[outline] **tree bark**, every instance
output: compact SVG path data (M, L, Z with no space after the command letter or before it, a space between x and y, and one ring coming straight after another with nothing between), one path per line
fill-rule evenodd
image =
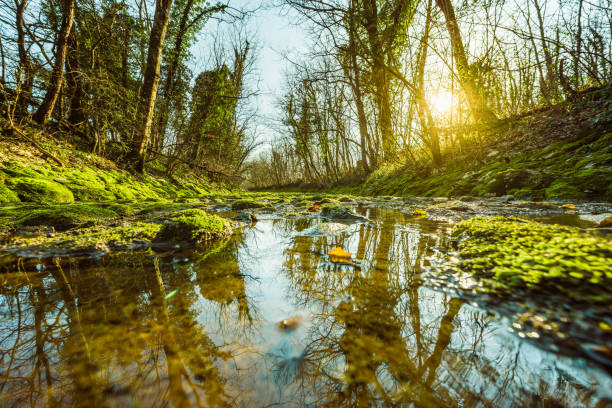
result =
M420 42L417 60L417 76L416 81L415 94L417 105L417 111L421 124L424 142L428 145L435 165L438 166L442 164L442 159L440 149L439 135L432 117L424 92L424 74L427 57L428 44L431 25L432 0L429 0L428 2L424 34Z
M27 4L27 0L23 0L21 1L15 0L16 12L16 20L17 42L19 61L19 70L18 79L21 83L21 91L16 100L16 112L18 116L22 116L26 115L30 102L34 79L33 68L26 49L25 42L24 20L23 17L25 9Z
M83 105L84 92L82 82L79 58L79 50L78 41L76 33L76 26L73 24L68 40L68 51L66 61L66 82L70 98L70 109L68 118L68 122L73 125L77 125L81 123L85 120Z
M459 80L465 93L472 112L476 119L482 120L486 122L493 122L497 121L497 117L487 106L485 101L476 84L474 74L469 66L461 35L452 4L450 0L436 0L436 3L443 13L445 17L447 30L448 30L453 54L458 73Z
M368 163L368 142L370 138L367 126L367 120L363 103L359 67L357 60L356 34L355 21L355 0L352 0L349 11L349 50L351 65L353 73L350 83L355 99L355 103L357 111L361 148L361 162L363 170L367 173L370 171Z
M68 38L72 28L75 10L75 0L64 0L61 2L62 14L62 21L56 42L56 47L55 58L48 89L42 102L35 114L33 115L33 119L40 124L43 125L47 122L51 115L60 93L63 77L63 72L68 46Z
M136 125L135 134L132 141L129 157L135 170L141 173L144 172L144 164L146 147L151 137L152 122L159 78L162 55L163 45L168 24L172 0L156 0L156 5L155 14L148 47L147 60L136 117Z

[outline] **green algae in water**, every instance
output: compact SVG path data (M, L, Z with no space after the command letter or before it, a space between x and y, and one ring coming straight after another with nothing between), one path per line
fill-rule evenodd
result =
M535 290L563 293L571 299L579 301L594 301L606 304L612 303L612 294L608 291L612 285L612 241L607 238L588 233L576 228L556 225L548 225L516 218L490 217L466 220L455 226L453 233L459 240L459 253L462 258L460 266L465 270L480 276L492 279L495 290L505 293L511 292L513 288L527 288Z

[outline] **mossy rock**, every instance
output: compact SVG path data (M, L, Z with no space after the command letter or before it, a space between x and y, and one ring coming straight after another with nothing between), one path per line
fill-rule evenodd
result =
M160 246L176 246L193 245L226 235L230 230L229 222L225 219L215 215L211 215L200 209L188 209L177 213L163 224L159 232L153 241Z
M561 293L567 297L576 301L589 301L609 304L612 300L609 289L612 285L612 241L608 238L585 232L577 228L542 224L517 218L490 217L465 220L454 227L453 234L459 241L458 247L461 258L460 267L464 270L482 278L492 291L507 294L515 294L518 288L554 294Z
M96 256L113 251L124 251L148 248L152 239L156 236L161 226L158 224L137 222L132 224L110 228L104 227L96 227L79 230L79 234L75 235L67 232L57 234L52 237L35 236L31 237L19 237L9 244L9 248L14 250L22 257L35 256Z
M266 207L266 204L260 201L255 200L251 199L241 199L234 201L231 206L232 209L235 210L251 209L260 208Z
M342 206L326 205L321 208L321 216L333 220L358 221L366 221L366 218L357 214L349 208Z
M17 195L22 202L51 203L69 203L74 201L74 194L66 187L59 183L48 180L25 177L23 178L16 178L7 180L7 184Z
M67 230L86 223L93 224L105 219L110 219L118 217L117 213L111 209L97 206L80 204L73 204L71 205L57 206L47 209L41 209L30 211L25 215L17 220L17 225L30 226L51 226L60 231Z

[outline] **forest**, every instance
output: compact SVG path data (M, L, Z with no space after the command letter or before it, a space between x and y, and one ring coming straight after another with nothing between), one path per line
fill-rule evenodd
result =
M612 401L612 0L0 0L0 407L458 407L609 407Z

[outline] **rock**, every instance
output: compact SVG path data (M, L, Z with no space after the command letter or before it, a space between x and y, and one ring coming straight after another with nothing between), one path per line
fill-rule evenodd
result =
M261 208L266 207L266 204L260 201L248 199L241 199L243 200L238 200L232 203L232 206L231 206L233 210L239 210L257 208Z
M254 223L258 221L258 220L254 214L252 213L245 212L241 212L233 218L233 220L243 222L250 223Z
M158 246L194 245L206 241L224 236L230 231L229 224L226 219L215 215L209 215L205 211L198 209L189 209L177 213L163 224L153 241Z
M324 206L321 210L321 215L326 218L334 220L360 221L368 221L368 219L364 217L357 214L349 208L341 206Z
M514 196L512 195L504 195L500 197L497 200L501 202L506 203L513 201L514 201Z
M349 225L344 224L329 222L330 223L324 222L313 226L301 232L299 236L312 236L333 235L346 229Z
M598 228L612 228L612 216L607 216L598 224Z
M299 316L295 316L281 321L278 324L279 328L284 329L282 330L292 331L296 329L300 324L302 320L303 319Z
M589 222L593 224L597 225L598 228L612 227L612 214L608 213L604 213L600 214L577 214L581 219ZM611 223L607 226L606 223Z

